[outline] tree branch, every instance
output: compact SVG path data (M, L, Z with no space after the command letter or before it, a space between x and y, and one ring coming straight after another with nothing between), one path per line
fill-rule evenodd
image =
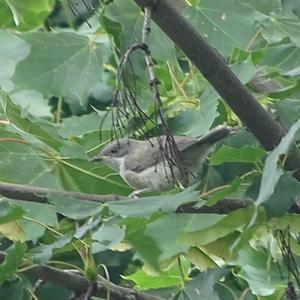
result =
M119 200L125 197L112 194L108 195L87 194L85 193L73 192L36 187L28 185L17 184L0 182L0 194L6 197L19 200L23 200L33 202L48 203L48 195L59 196L64 196L76 198L80 199L84 201L103 202L107 202Z
M83 201L90 201L102 203L121 200L127 198L122 196L112 194L110 195L101 195L72 192L55 190L25 185L8 183L0 182L0 195L13 199L18 200L23 200L31 202L48 203L48 196L51 195L70 197L74 197ZM237 209L246 207L254 202L250 199L236 199L226 198L221 200L213 206L203 206L199 208L195 207L195 202L182 205L177 209L176 213L205 213L226 214ZM291 208L289 212L300 213L300 207L296 202Z
M157 0L153 1L138 0L134 0L142 9L146 5L152 4L152 18L157 24L173 41L195 65L198 69L241 120L260 142L266 150L272 150L280 141L282 137L286 134L286 130L279 122L275 121L272 117L256 100L230 69L222 56L212 47L208 43L192 26L181 14L169 0ZM292 170L296 170L300 169L300 156L297 150L286 160L286 168ZM295 177L299 180L300 176L299 172Z
M26 270L26 274L34 277L68 289L74 291L78 295L84 295L89 289L93 283L89 281L84 277L78 274L69 271L61 270L53 267L42 265L33 268L27 271ZM122 300L126 299L139 300L162 300L162 298L149 294L141 292L138 292L132 289L121 287L114 284L102 277L98 275L98 279L93 288L90 295L93 296L97 296L106 299L108 292L110 295L110 299L115 300Z
M41 265L30 268L23 273L28 276L48 282L62 287L72 291L76 293L76 295L84 295L89 290L91 286L94 286L91 292L91 296L97 296L106 299L108 292L110 295L110 299L115 300L122 300L126 299L135 300L163 300L163 299L154 295L136 291L135 290L118 286L112 283L108 280L99 275L98 276L98 280L94 284L81 275L77 274L73 272L52 267L45 265ZM0 264L4 261L7 253L0 252Z

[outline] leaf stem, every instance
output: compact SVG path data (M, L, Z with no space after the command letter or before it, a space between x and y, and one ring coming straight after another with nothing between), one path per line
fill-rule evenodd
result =
M62 106L63 100L62 102L62 97L58 97L57 108L55 115L56 122L58 125L61 121L62 110Z
M226 188L230 187L230 185L222 185L224 186L220 186L212 189L206 192L202 193L198 196L202 197L200 198L205 197L213 193Z
M17 143L29 145L29 143L27 141L16 138L8 137L4 137L6 138L0 138L0 142L15 142Z
M245 48L246 51L249 51L252 46L261 33L261 29L259 28L254 34Z

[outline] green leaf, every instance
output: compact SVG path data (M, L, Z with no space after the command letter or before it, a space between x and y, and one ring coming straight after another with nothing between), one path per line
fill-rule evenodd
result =
M241 2L248 5L256 10L268 15L277 11L281 9L281 1L279 0L241 0Z
M29 56L17 66L15 74L12 80L19 89L31 89L39 91L46 97L55 96L59 97L72 94L80 98L85 97L92 87L101 79L104 50L105 48L103 44L99 44L91 41L86 37L72 33L60 32L62 33L33 32L25 34L19 36L31 46L31 51Z
M100 218L97 216L95 217L94 217L87 219L87 221L80 226L76 228L76 232L74 233L74 237L77 239L81 239L89 232L96 228L98 228L100 222Z
M102 163L96 162L92 162L84 160L76 159L58 159L55 164L57 178L59 179L61 184L65 189L70 190L81 192L99 194L111 194L113 190L113 192L117 194L124 195L129 195L130 189L122 180L118 173L112 173L112 171Z
M239 209L230 213L215 224L209 225L209 223L205 226L207 227L200 230L195 229L194 232L190 232L182 233L179 238L180 242L187 244L190 246L197 246L199 247L207 244L217 240L230 234L244 227L250 221L252 217L254 212L254 207L250 206L246 208Z
M133 232L128 235L126 235L126 241L133 246L137 253L137 256L146 263L148 264L156 270L160 270L159 261L159 257L161 252L154 240L150 237L146 235L145 234L143 230Z
M50 187L52 188L58 185L55 177L51 170L50 166L44 161L34 149L27 145L19 144L15 142L11 141L12 142L6 141L8 142L0 142L0 149L1 160L0 169L0 179L4 182L11 182L35 185L39 186ZM10 134L9 132L2 132L0 127L0 138L20 138L19 136ZM18 172L15 170L26 170L26 172Z
M9 279L12 275L16 273L17 269L18 266L21 262L26 250L26 248L25 244L18 242L11 247L10 248L5 256L5 257L4 261L0 264L0 284L2 284L5 280Z
M289 228L290 232L295 233L297 233L299 229L300 223L300 219L298 214L290 214L284 216L271 218L268 223L271 229L272 228L278 229L280 230L284 230L288 228Z
M250 58L248 58L243 61L238 63L231 66L231 69L243 84L245 84L249 82L257 72L257 70L252 61Z
M145 232L146 220L139 218L127 218L121 222L119 226L125 226L126 232L125 241L131 245L136 251L137 255L140 259L144 261L156 270L160 270L159 261L159 256L161 252L156 243L151 237L146 235Z
M0 299L19 300L23 300L24 298L25 290L26 286L26 282L17 279L13 281L6 282L6 284L1 286L0 293Z
M184 291L184 298L182 299L189 300L197 299L214 300L219 300L221 299L215 288L215 286L220 279L228 273L228 270L219 268L215 269L211 269L205 272L199 274L194 278L186 284Z
M240 178L235 178L237 179L233 180L229 186L224 188L220 190L215 192L208 198L207 203L208 206L211 206L215 204L220 200L230 195L238 190L241 185L242 181Z
M203 246L201 247L205 249L208 254L219 257L225 260L229 260L234 258L236 253L232 251L232 246L237 240L240 236L240 232L236 231L226 236Z
M300 15L300 8L299 1L295 0L287 0L282 3L282 5L284 10L288 12L292 11L293 13L299 17Z
M163 272L155 272L155 273L147 271L147 269L139 270L131 275L123 276L121 277L125 279L133 281L136 285L139 290L144 290L164 288L175 286L179 286L183 280L181 271L177 261L175 261L172 265L167 271ZM181 265L184 273L187 273L190 265L186 260L181 260L182 264Z
M196 187L192 187L187 189L182 192L175 195L168 195L156 196L144 197L137 199L133 199L121 200L108 203L108 208L116 214L123 216L135 216L139 217L143 216L145 217L149 216L155 212L159 211L168 212L172 212L176 210L179 206L186 203L195 202L199 202L199 204L204 204L203 200L199 199L198 192L193 190Z
M265 155L265 151L262 149L258 147L251 146L247 146L247 145L240 148L236 148L230 147L226 145L222 145L222 147L215 152L210 158L210 163L213 165L220 165L226 162L232 162L251 163L255 163L259 162L261 158Z
M0 224L0 234L12 241L19 241L24 242L26 239L26 237L23 229L17 221L11 221L9 222L4 224Z
M300 182L298 181L290 175L284 174L279 180L275 188L274 192L267 202L264 203L264 207L270 216L278 216L282 215L289 210L289 208L296 202L297 197L300 193Z
M294 45L299 48L300 44L300 29L299 18L295 17L291 15L283 17L275 15L263 22L262 30L262 34L265 39L270 43L276 43L281 42L284 38L288 37Z
M200 33L204 37L208 40L210 44L216 48L223 56L229 56L231 53L233 48L240 48L242 49L247 48L249 42L257 30L256 23L262 20L266 17L257 11L256 11L248 6L234 0L226 0L222 1L216 0L201 0L197 9L189 8L184 11L185 16Z
M20 219L25 212L21 207L10 205L9 202L5 201L1 201L0 204L0 224L4 224L12 221Z
M292 69L296 66L300 64L300 49L290 44L286 44L288 45L277 45L273 47L269 47L265 49L265 53L260 62L261 65L265 65L279 70L288 71Z
M70 158L87 160L89 159L88 155L85 152L82 146L77 143L71 142L67 142L64 146L60 148L60 152L61 156Z
M24 0L20 1L16 0L4 0L10 9L15 23L18 27L22 23L26 24L31 23L32 27L37 25L41 23L48 13L50 13L51 7L50 3L53 3L53 1L45 0ZM39 16L39 19L37 23L37 16Z
M141 13L140 9L133 1L127 0L115 0L105 9L104 16L107 18L122 25L122 29L121 48L123 52L131 45L137 41L141 41L141 34L143 23L143 19L144 17ZM176 63L175 49L173 44L171 41L161 30L155 23L151 23L151 31L149 37L149 44L152 56L156 59L169 62ZM113 33L117 40L118 34L115 27L106 27L106 29Z
M24 117L21 110L18 106L14 105L9 97L4 91L0 89L0 106L3 110L8 120L16 126L20 130L35 136L38 139L50 146L54 148L58 148L64 145L63 140L59 137L53 124L41 120L39 124L38 124L37 120L32 117Z
M200 249L196 247L191 247L188 251L188 252L185 256L190 262L199 268L199 270L204 271L208 269L209 268L215 268L217 265L211 257L210 259L210 256Z
M118 244L123 240L125 236L125 232L124 228L120 228L115 224L111 224L107 222L103 224L102 223L101 227L92 234L92 238L95 242L92 245L92 252L95 253L107 250L107 249L111 249Z
M39 263L44 263L48 261L52 256L52 254L55 249L59 249L68 244L72 241L73 236L72 232L62 236L58 237L53 243L49 244L41 244L30 251L33 256L34 260Z
M190 245L182 241L182 235L188 235L200 231L208 231L218 225L225 217L221 215L209 214L167 214L151 222L146 226L145 235L153 240L157 245L161 253L158 257L159 261L164 261L173 257L181 253L188 253L189 247L195 245ZM213 229L212 232L214 234Z
M36 91L32 90L22 90L22 91L10 94L11 99L14 104L18 105L23 109L21 110L26 111L33 115L40 117L51 117L53 116L51 112L50 107L47 102L44 98L42 94Z
M22 207L26 212L25 216L30 219L21 219L20 223L24 231L26 236L26 240L31 241L34 243L42 236L43 236L46 230L46 226L50 226L55 227L58 225L57 215L56 214L57 212L54 206L46 204L36 203L31 203L27 201L14 200L10 200L11 203L14 203L14 205Z
M278 164L281 155L287 155L290 147L294 140L294 137L300 127L300 120L298 120L290 129L288 133L284 136L279 144L271 153L267 158L265 164L262 175L261 183L258 197L255 202L256 207L257 206L269 200L271 196L274 192L275 187L279 179L283 174L283 170Z
M180 285L181 281L180 275L178 274L174 275L170 275L169 272L164 273L160 273L154 276L150 276L144 272L145 271L140 270L128 276L122 276L123 278L127 280L131 280L136 284L138 289L143 290L145 290L153 288L153 289L164 288Z
M99 131L101 122L105 115L105 113L101 114L101 116L95 113L89 113L91 114L80 116L72 116L63 120L61 124L59 124L59 128L58 130L59 134L66 138L69 138L73 136L82 136L87 133L97 131L98 135L98 141L100 144L99 137ZM106 129L110 128L110 120L107 120L106 124L107 123L109 122L105 127L100 129Z
M270 258L270 254L265 250L256 250L247 246L246 248L239 251L239 255L238 259L236 263L242 267L242 271L238 275L247 281L251 289L252 293L257 294L264 296L270 295L274 293L278 285L284 284L285 279L283 279L277 264Z
M0 47L0 63L1 67L0 74L0 86L9 88L9 79L14 75L15 69L18 63L24 59L30 52L30 48L29 44L24 41L13 34L9 32L4 30L0 30L0 38L1 42Z
M279 115L282 122L286 127L286 128L290 128L298 119L300 114L300 104L298 99L285 99L284 101L280 101L276 103L275 103L274 107L275 107Z
M170 119L169 123L172 131L179 135L185 135L193 137L197 137L203 135L208 132L213 122L219 114L217 111L217 107L218 101L219 96L212 87L207 87L204 91L199 100L199 103L197 108L185 110L174 118Z
M2 0L0 3L0 27L3 28L7 28L13 25L13 20L11 12L8 6Z
M49 196L48 194L48 201L56 207L57 211L63 215L68 217L69 218L77 220L83 219L97 214L101 211L102 207L102 203L97 203L90 201L84 201L80 199L76 199L75 197L59 196L50 194Z

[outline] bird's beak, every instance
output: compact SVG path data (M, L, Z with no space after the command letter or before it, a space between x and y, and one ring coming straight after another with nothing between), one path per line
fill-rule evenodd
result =
M99 155L94 157L89 161L93 162L96 161L102 161L103 159L103 157Z

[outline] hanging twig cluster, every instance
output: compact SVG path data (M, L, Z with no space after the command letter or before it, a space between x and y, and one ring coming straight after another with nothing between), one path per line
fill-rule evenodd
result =
M288 228L284 230L276 230L275 233L281 252L282 256L288 272L288 279L289 281L286 290L286 296L288 300L291 300L298 299L295 290L293 283L290 278L291 274L292 275L299 289L300 287L300 276L296 260L295 259L294 255L291 249L291 237L289 228Z
M76 16L80 16L89 27L91 27L91 25L88 21L86 17L82 14L78 8L79 2L78 2L79 0L74 0L68 0L68 4L73 15ZM80 0L81 1L84 5L87 11L91 13L92 14L95 10L92 4L89 0Z
M188 185L188 172L183 163L174 138L170 130L166 119L160 94L159 81L155 74L154 63L148 44L149 36L151 29L151 13L152 9L151 5L144 8L144 20L142 30L142 35L141 42L132 44L127 50L120 61L117 74L116 89L112 103L111 108L109 112L112 118L112 138L117 139L124 136L124 132L130 128L141 137L146 139L151 143L149 139L149 128L153 132L157 139L165 167L165 170L170 169L171 175L166 170L166 176L171 179L176 183L177 181L184 186ZM134 72L130 59L131 55L137 50L143 51L149 78L149 86L153 96L154 106L154 117L148 116L141 107L137 100L136 93L136 89L134 83L128 81L128 77L126 72L129 68L133 74ZM176 177L174 174L174 168L178 169ZM136 125L138 119L140 126Z

